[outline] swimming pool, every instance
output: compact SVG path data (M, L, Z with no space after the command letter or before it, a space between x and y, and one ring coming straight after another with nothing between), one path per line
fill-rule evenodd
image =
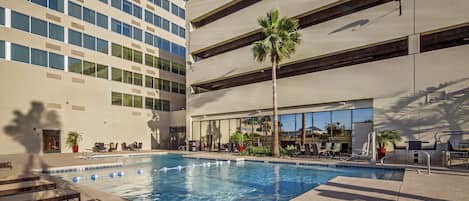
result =
M124 163L124 167L92 170L77 172L58 173L52 174L70 181L75 177L80 177L79 184L85 185L123 197L130 200L255 200L289 200L304 193L317 186L337 176L344 176L396 180L402 180L403 170L343 167L312 166L289 164L281 164L275 163L222 161L189 159L175 154L142 157L132 157L120 159ZM94 182L90 176L94 174L98 176ZM117 176L120 171L124 176Z

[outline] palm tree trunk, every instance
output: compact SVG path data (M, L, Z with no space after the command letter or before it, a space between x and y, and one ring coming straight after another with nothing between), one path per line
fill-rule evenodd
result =
M272 58L272 81L273 87L272 85L273 93L273 112L274 120L273 118L274 123L274 127L273 144L273 156L276 157L280 157L279 142L279 135L278 118L277 99L277 91L276 74L277 66L276 59L277 61L275 54Z
M302 113L302 134L301 143L303 146L306 142L306 113Z

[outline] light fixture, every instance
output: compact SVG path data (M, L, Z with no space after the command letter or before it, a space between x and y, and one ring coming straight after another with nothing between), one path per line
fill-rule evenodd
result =
M338 103L341 105L346 105L347 103L343 101Z

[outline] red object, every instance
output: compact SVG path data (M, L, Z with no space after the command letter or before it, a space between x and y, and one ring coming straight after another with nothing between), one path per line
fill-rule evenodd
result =
M378 149L377 147L378 159L379 159L383 158L386 154L386 148L384 147L379 147Z
M78 143L77 145L76 143L73 147L73 153L77 153L79 149Z
M244 146L242 145L243 144L239 145L239 152L242 152L244 150Z

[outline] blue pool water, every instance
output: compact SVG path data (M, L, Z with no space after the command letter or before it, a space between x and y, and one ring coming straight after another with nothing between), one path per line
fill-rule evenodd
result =
M80 177L79 184L85 185L132 200L245 200L289 200L304 193L317 186L337 176L344 176L396 180L402 180L403 171L399 170L341 167L306 166L291 164L278 164L258 162L229 162L225 161L220 164L213 160L201 160L184 158L180 155L170 154L144 157L132 157L120 159L125 165L119 168L104 169L54 174L72 182L73 177ZM117 176L111 177L110 173L120 171L125 174L121 177ZM99 177L94 181L89 177L94 173Z

